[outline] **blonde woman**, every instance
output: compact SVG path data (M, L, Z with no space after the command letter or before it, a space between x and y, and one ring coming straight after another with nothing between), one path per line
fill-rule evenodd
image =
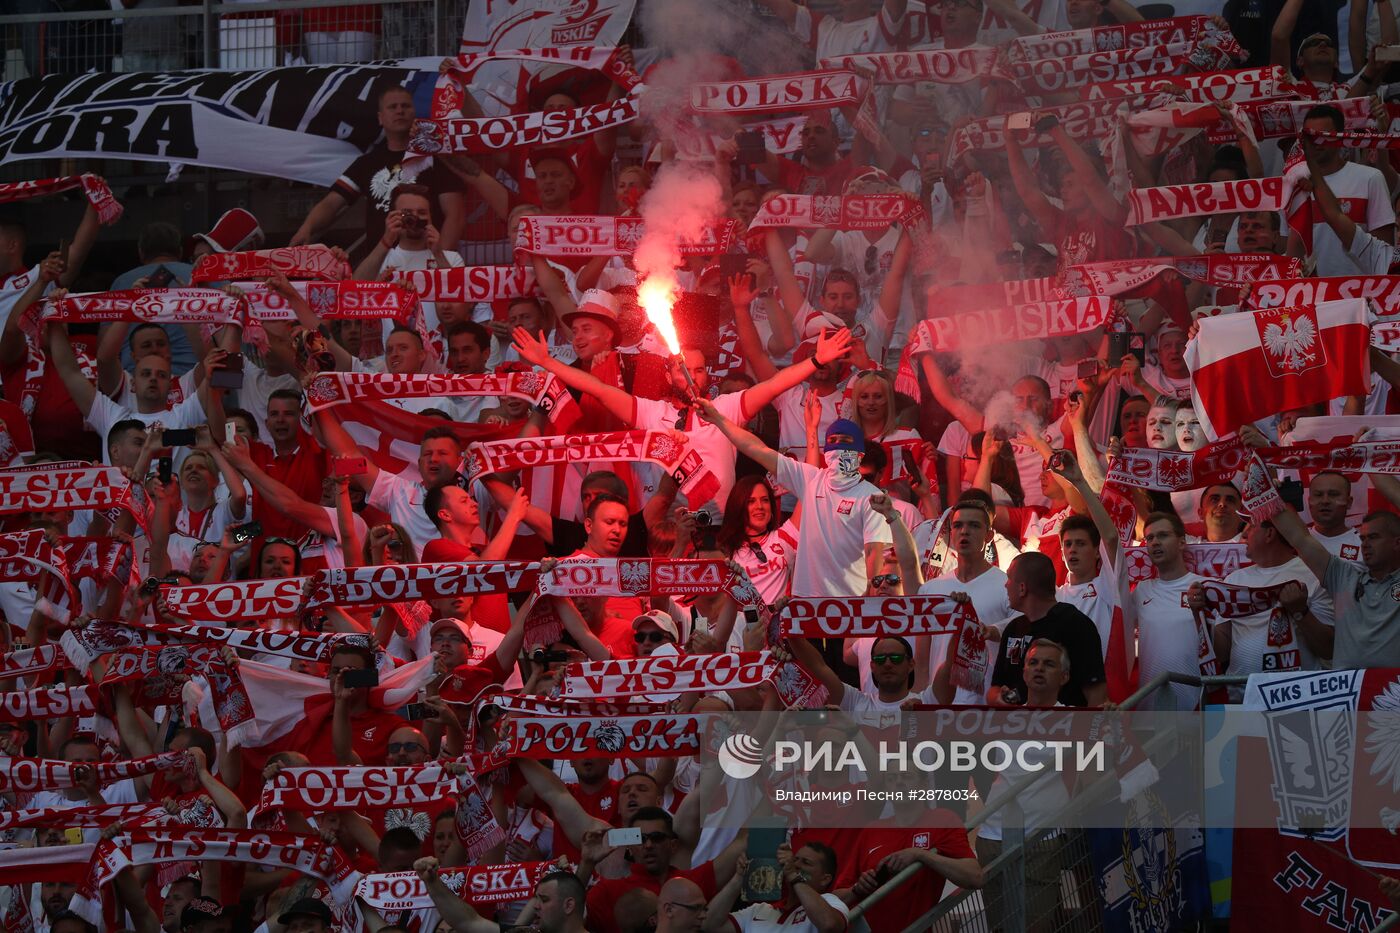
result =
M898 426L898 405L891 375L882 370L867 370L856 375L851 382L848 391L849 417L860 425L868 444L874 442L884 446L890 458L879 480L883 482L912 475L916 471L927 477L932 466L931 445L927 445L916 431Z

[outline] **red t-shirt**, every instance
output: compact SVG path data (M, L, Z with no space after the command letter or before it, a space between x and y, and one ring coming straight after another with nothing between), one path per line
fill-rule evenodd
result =
M629 891L639 888L646 889L658 894L665 881L678 877L690 880L701 888L707 902L716 894L717 886L713 862L707 862L689 870L671 869L663 879L655 879L639 865L633 864L631 876L623 878L598 880L588 891L586 902L587 927L597 933L620 933L620 928L614 919L614 904Z
M859 830L848 827L801 828L793 832L790 842L791 850L795 853L805 845L815 842L828 846L835 852L837 861L836 877L830 889L835 890L853 886L858 878Z
M511 608L507 593L489 593L476 595L471 612L472 621L486 628L503 633L509 630L511 622ZM480 556L471 548L444 538L430 540L423 548L421 559L424 563L447 562L468 562L481 560Z
M320 503L322 481L329 471L327 454L308 432L299 432L298 445L294 453L278 456L273 448L260 442L253 442L250 453L253 462L270 476L293 490L298 496L312 503ZM253 519L261 523L265 535L271 537L286 537L295 540L305 535L309 529L271 506L263 497L253 496Z
M609 779L595 792L585 791L580 784L566 784L565 786L587 814L613 825L617 817L617 799L620 782ZM556 826L553 838L553 854L556 858L561 855L566 856L571 864L577 864L581 857L581 852L559 825L556 820ZM551 819L555 819L553 811L547 804L540 802L537 808Z
M1045 231L1056 245L1061 270L1071 265L1097 261L1134 258L1136 254L1136 239L1121 224L1115 225L1096 211L1088 210L1073 214L1062 211L1056 213L1057 222L1053 230Z
M54 452L64 459L100 459L106 446L106 438L96 439L96 435L85 427L83 414L79 411L54 365L45 358L39 384L38 401L30 427L32 449ZM28 352L15 364L1 368L5 399L18 406L23 396L29 357ZM87 334L75 334L69 337L79 360L95 360L97 336Z
M570 202L570 212L580 214L599 214L602 191L602 181L608 174L611 158L604 157L591 137L586 137L579 142L567 147L558 147L566 152L574 167L576 182ZM538 193L534 176L527 169L530 150L518 149L513 154L512 174L517 179L520 189L518 194L511 194L510 210L520 203L536 203Z
M865 871L877 869L881 861L890 854L909 848L932 850L949 858L976 858L968 842L967 833L956 815L947 810L937 810L930 816L942 818L937 820L938 825L907 828L891 828L871 827L859 831L857 876ZM912 925L939 902L947 885L946 881L931 871L925 871L906 882L869 911L865 918L872 930L903 930Z
M457 703L471 703L485 690L493 685L503 685L510 672L503 669L494 653L489 655L479 664L463 664L454 669L441 685L440 694L444 700Z
M855 172L856 167L850 157L846 156L838 159L828 167L817 169L795 160L779 157L779 173L778 184L783 188L794 193L803 194L842 195L846 184Z
M382 762L386 755L389 736L397 729L407 724L406 720L388 711L371 709L351 717L352 748L362 762ZM331 718L310 718L296 728L278 745L282 748L299 751L306 755L313 766L328 766L336 763L332 740Z

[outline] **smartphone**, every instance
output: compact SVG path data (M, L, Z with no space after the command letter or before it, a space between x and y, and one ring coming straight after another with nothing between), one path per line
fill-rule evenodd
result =
M350 477L362 475L367 472L367 459L363 457L343 457L334 459L332 463L333 475L339 477Z
M148 287L155 288L167 288L174 280L174 275L166 266L162 265L152 271L147 278Z
M243 544L262 534L262 527L259 521L251 521L229 528L231 538L235 543Z
M1146 349L1146 334L1139 332L1128 332L1127 351L1137 358L1140 365L1145 365Z
M237 428L239 424L233 418L225 421L225 442L231 444L235 444L237 440L238 434Z
M166 447L193 446L196 442L196 429L167 429L162 432L161 444Z
M1097 377L1099 370L1100 361L1096 359L1085 359L1078 362L1077 375L1077 379L1091 379Z
M1019 112L1009 115L1006 119L1006 130L1027 130L1031 128L1032 124L1032 112Z
M613 846L640 845L642 841L641 829L637 827L628 827L609 830L606 838L607 844Z
M426 721L435 719L438 714L436 709L425 703L411 703L402 708L400 715L408 721Z
M173 459L170 457L162 457L158 459L158 477L162 485L170 484L173 473Z
M753 165L765 163L767 156L766 144L763 133L756 131L742 131L736 135L735 139L737 150L735 161L737 165Z
M365 688L379 686L379 674L376 668L365 669L345 670L341 676L342 683L345 687L356 688Z
M210 374L209 385L213 388L236 390L243 387L244 378L241 367L237 369L217 369Z
M726 283L734 276L746 274L750 257L744 254L732 253L724 253L719 258L719 264L722 276Z

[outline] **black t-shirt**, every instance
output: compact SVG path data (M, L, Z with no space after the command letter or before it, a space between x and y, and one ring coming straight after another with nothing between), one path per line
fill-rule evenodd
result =
M437 195L453 190L452 175L431 162L411 179L404 176L402 162L405 152L390 150L381 142L350 163L332 186L332 190L340 194L349 204L364 198L366 216L365 220L366 242L370 248L383 236L390 196L398 184L411 183L427 186L431 192L433 222L440 230L443 221L437 202Z
M556 517L552 519L553 544L546 549L550 556L565 557L582 549L586 542L587 537L583 523ZM644 558L649 556L648 543L648 531L643 513L639 512L630 516L626 535L623 541L619 556L626 557Z
M1032 623L1023 615L1012 620L1002 634L992 680L993 686L1008 686L1019 690L1023 699L1028 692L1022 676L1025 652L1036 639L1046 638L1065 646L1069 654L1071 677L1059 694L1059 701L1066 706L1086 706L1084 689L1105 681L1102 645L1096 626L1090 618L1069 604L1057 602L1044 617Z

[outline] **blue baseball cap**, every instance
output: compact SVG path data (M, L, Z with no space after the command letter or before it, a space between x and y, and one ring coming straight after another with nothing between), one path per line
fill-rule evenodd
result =
M842 418L835 421L828 427L823 451L847 450L865 453L865 439L860 426L851 420Z

